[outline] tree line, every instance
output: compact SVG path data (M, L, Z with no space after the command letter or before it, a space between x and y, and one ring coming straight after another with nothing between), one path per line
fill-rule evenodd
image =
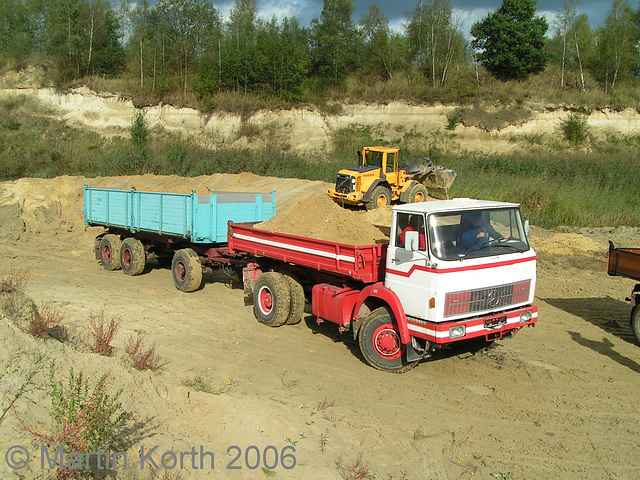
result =
M145 0L118 0L112 4L105 0L0 0L0 67L17 68L36 63L51 69L59 83L92 75L127 78L139 91L158 96L177 91L205 98L219 92L264 93L290 100L300 99L305 88L340 87L350 75L384 82L398 75L417 75L434 88L447 86L455 69L483 67L500 79L521 79L543 71L551 61L560 69L562 87L567 86L569 75L579 79L578 88L587 89L587 78L612 91L623 81L636 81L640 72L640 10L633 10L627 0L613 0L603 25L593 30L586 14L577 14L578 0L565 0L551 25L537 13L535 0L504 0L500 7L472 26L470 42L462 30L463 18L453 10L450 0L422 0L408 13L401 33L392 30L382 9L373 3L356 23L352 0L324 0L322 11L308 26L302 26L297 18L259 19L255 0L236 0L227 21L223 21L220 11L206 0L160 0L152 6Z

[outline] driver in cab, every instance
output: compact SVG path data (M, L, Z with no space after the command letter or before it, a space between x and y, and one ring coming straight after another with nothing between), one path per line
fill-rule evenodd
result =
M469 214L468 221L469 223L466 230L462 234L460 239L463 252L471 252L479 249L489 244L491 239L501 240L508 239L498 232L488 223L483 223L483 216L481 212L474 212Z

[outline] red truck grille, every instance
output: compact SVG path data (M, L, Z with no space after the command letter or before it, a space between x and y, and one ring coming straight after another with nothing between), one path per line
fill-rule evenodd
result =
M521 282L505 285L486 288L482 289L448 293L445 298L445 307L444 316L447 317L469 313L480 313L500 309L528 301L531 281L527 280Z

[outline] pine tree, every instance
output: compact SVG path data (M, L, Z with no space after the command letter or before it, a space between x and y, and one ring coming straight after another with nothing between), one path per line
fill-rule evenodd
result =
M536 17L536 0L504 0L500 8L472 26L471 34L474 38L471 46L479 50L478 59L485 67L497 77L503 79L523 79L544 69L550 56L547 52L543 50L548 25L544 17Z

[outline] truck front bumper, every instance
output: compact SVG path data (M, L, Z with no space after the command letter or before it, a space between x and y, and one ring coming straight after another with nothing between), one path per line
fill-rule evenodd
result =
M328 196L338 203L343 204L356 206L361 204L361 196L358 192L342 193L338 192L334 189L328 189L327 192Z
M530 306L512 310L453 321L439 322L415 322L409 318L407 324L410 334L419 338L423 338L434 344L443 345L471 339L484 338L488 341L499 339L511 335L524 326L532 326L537 322L538 310L536 306Z

